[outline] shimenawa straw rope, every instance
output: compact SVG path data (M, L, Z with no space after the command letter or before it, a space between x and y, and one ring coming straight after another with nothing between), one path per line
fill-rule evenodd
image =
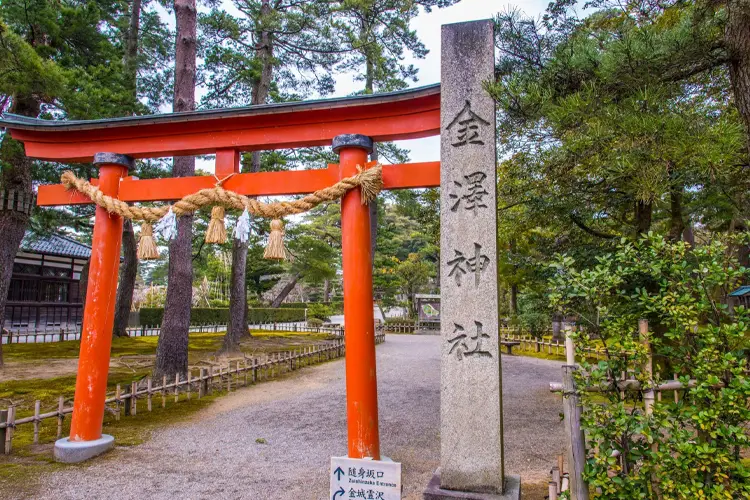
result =
M153 230L151 223L160 220L171 211L177 217L194 212L203 206L213 206L212 218L206 238L207 242L226 242L226 231L223 225L224 209L246 210L256 216L274 219L268 247L265 254L266 258L283 259L285 254L282 237L283 233L283 223L279 220L284 216L303 213L325 202L334 201L343 197L349 190L359 187L362 194L362 203L366 204L375 198L382 188L382 167L379 163L368 169L364 169L358 166L358 174L341 180L332 186L322 189L296 200L267 203L224 189L221 185L226 179L219 180L215 187L202 190L184 197L172 205L157 207L143 207L132 205L107 195L84 179L78 178L72 171L65 171L61 177L62 184L68 189L75 189L90 198L94 203L110 212L132 220L143 221L139 246L139 258L144 259L158 258L158 253L153 238Z

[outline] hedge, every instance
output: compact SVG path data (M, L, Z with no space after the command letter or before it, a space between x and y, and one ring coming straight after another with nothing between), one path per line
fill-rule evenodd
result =
M248 308L248 323L275 322L296 322L305 320L305 309L299 308ZM191 308L191 324L227 324L229 319L229 308ZM161 325L163 318L164 308L140 308L140 325Z
M343 314L343 301L334 301L332 302L297 302L283 303L278 307L283 308L300 308L305 309L309 307L314 304L318 304L323 305L330 308L333 314Z

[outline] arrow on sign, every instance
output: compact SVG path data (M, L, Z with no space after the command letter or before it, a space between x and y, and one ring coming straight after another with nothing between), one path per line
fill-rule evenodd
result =
M337 480L341 481L341 476L345 474L341 467L338 467L334 472L335 475L337 475Z
M336 500L340 495L342 497L342 499L346 492L342 486L339 490L334 493L332 500Z

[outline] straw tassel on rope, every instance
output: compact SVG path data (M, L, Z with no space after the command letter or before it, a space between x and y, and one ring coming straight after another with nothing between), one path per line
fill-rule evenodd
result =
M286 256L286 252L283 240L283 228L284 226L282 221L278 219L274 219L271 223L271 230L267 246L264 253L264 259L285 260Z
M211 219L206 233L205 240L206 243L217 243L222 244L226 242L227 237L224 219L225 215L225 210L223 206L217 206L212 207L211 215Z
M159 255L153 236L153 228L151 223L145 222L141 226L140 234L137 249L137 258L140 260L149 260L158 259Z

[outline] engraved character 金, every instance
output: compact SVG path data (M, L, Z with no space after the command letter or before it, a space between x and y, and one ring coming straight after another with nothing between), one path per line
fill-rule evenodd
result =
M492 357L491 353L483 348L483 339L491 337L483 331L483 324L478 321L474 321L477 334L469 337L465 332L465 328L461 325L454 322L454 330L453 335L458 334L447 342L452 344L448 354L455 352L458 360L462 360L466 356ZM470 350L469 341L473 341L474 348Z
M484 145L484 141L480 140L480 135L484 127L489 127L490 123L479 116L472 110L470 101L466 100L465 106L456 116L446 128L447 131L455 130L456 142L450 143L454 147L461 147L470 144Z
M454 276L457 286L461 287L461 276L470 272L474 273L475 281L475 287L479 287L481 273L485 270L490 261L489 257L481 253L482 246L478 243L474 243L474 255L471 257L466 257L462 251L454 250L455 254L453 259L447 262L448 266L452 266L448 276Z
M464 208L468 211L473 211L476 217L479 208L488 208L488 206L484 201L484 196L490 196L483 183L488 176L483 172L475 172L464 176L466 185L458 181L454 181L454 185L459 188L461 194L450 193L449 196L454 202L451 206L451 211L455 212L459 209L462 202L464 202Z

